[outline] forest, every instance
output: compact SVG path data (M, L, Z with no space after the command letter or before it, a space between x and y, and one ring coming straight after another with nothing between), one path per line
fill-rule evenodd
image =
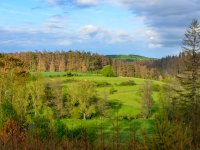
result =
M160 59L150 58L134 55L102 55L95 53L83 51L34 51L14 53L0 53L0 149L5 150L35 150L65 149L74 150L147 150L200 150L200 26L198 20L193 20L191 24L187 29L183 38L182 45L182 50L179 55L165 57Z

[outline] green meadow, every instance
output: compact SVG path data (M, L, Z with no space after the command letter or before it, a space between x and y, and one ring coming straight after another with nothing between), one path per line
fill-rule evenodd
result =
M47 72L43 72L42 74L45 78L51 82L61 81L63 83L63 87L67 89L77 84L81 81L88 81L93 82L97 84L97 90L98 96L103 98L106 97L106 101L108 105L106 108L105 116L101 118L99 117L94 117L90 119L85 120L81 119L63 119L62 122L65 123L68 128L74 128L83 127L89 130L95 130L100 128L101 125L105 134L108 138L112 138L112 134L117 125L120 135L125 140L130 137L130 132L131 128L136 129L138 137L139 139L140 135L140 131L145 128L149 135L150 134L153 133L153 123L152 119L158 109L159 105L159 88L164 84L161 82L152 80L153 82L153 94L154 104L152 110L152 114L150 118L146 119L141 116L142 112L142 108L141 99L142 92L141 88L144 83L145 79L128 77L104 77L100 75L96 74L86 73L75 73L75 76L67 76L65 72L53 72L55 73ZM123 85L122 83L130 81L134 81L135 85ZM111 94L111 89L115 91Z

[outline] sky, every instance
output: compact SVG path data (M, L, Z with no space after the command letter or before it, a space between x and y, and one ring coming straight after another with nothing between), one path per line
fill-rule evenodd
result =
M189 26L193 19L199 19L200 13L200 0L0 0L0 52L14 52L42 50L52 51L57 50L73 50L90 51L96 53L107 55L108 54L135 54L150 57L158 58L170 55L177 55L181 50L181 43L187 27Z

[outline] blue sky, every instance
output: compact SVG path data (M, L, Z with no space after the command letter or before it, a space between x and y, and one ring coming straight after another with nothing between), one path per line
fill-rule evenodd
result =
M200 15L200 9L199 0L114 0L0 0L0 52L14 52L36 50L47 50L51 51L56 50L81 50L95 52L102 54L137 54L150 57L160 57L177 54L181 51L181 42L187 27L194 18L198 18Z

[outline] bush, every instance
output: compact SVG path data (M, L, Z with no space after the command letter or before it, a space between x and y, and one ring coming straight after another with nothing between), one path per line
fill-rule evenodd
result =
M68 130L67 129L66 125L62 122L59 120L56 122L56 134L58 138L62 138L66 135Z
M102 82L93 82L95 83L97 87L106 87L111 86L111 84L105 81L100 81Z
M76 82L80 82L80 80L72 79L67 79L62 82L67 83L71 83Z
M110 87L110 94L113 94L118 91L116 89L115 90L113 86L111 89Z
M74 74L70 72L67 72L66 75L67 77L71 77L75 75Z
M132 80L128 80L130 81L125 81L120 83L120 84L117 85L121 86L133 86L137 84Z
M17 120L17 113L12 104L7 100L5 101L1 104L0 114L1 116L0 124L2 124L6 122L9 118L11 118L15 120Z
M134 115L126 114L128 115L124 115L122 116L124 120L131 121L135 119L135 116Z
M87 141L92 142L94 142L96 140L97 136L97 134L94 128L90 127L92 128L87 128L87 129L83 127L77 127L73 129L70 129L68 130L66 135L68 136L66 137L72 140L74 139L81 140L84 138L85 139L87 139Z
M160 85L156 84L154 84L153 87L153 91L158 92L160 91L161 87Z

